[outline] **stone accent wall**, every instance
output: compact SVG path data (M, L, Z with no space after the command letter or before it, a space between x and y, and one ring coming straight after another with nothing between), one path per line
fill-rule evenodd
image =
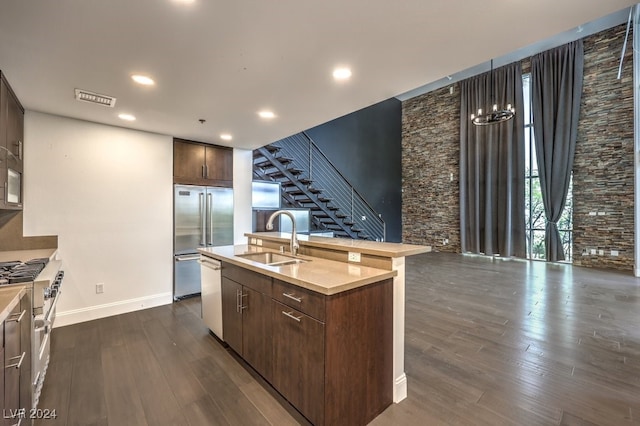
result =
M634 224L633 79L632 44L628 45L622 80L616 79L626 25L621 25L584 39L585 59L584 86L574 167L574 265L632 270L634 255ZM458 86L454 85L403 101L402 131L403 197L403 242L431 245L435 251L460 252L459 227L459 117L460 99ZM604 251L604 255L581 255L593 249ZM523 61L523 72L529 72L529 59ZM605 212L605 215L590 216L589 212ZM611 256L611 250L618 250L618 256ZM443 239L448 239L448 244L443 244ZM455 89L450 95L450 87Z
M403 212L402 216L403 242L430 245L434 251L460 252L459 199L459 189L460 93L457 85L453 85L411 99L403 102L402 125L402 194Z
M634 194L633 57L630 33L621 81L617 79L620 57L627 25L622 25L584 39L585 64L584 73L584 85L574 166L574 265L632 270L634 261ZM592 248L598 253L602 250L604 254L590 255ZM618 256L611 256L611 250L618 251Z

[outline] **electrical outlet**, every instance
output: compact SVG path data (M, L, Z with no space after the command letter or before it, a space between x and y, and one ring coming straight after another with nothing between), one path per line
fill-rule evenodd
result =
M104 283L97 283L96 286L96 294L102 294L104 291Z
M604 254L604 250L600 249L599 251L598 249L598 255L603 256Z
M348 255L348 261L350 262L354 262L358 263L361 262L361 254L357 252L349 252Z
M611 250L611 256L616 257L619 255L619 251L617 250Z
M598 217L599 216L603 216L606 215L606 212L597 212Z
M596 255L596 249L590 249L590 254L592 255Z
M593 211L591 212L589 212L589 216L596 216L597 214L597 212Z

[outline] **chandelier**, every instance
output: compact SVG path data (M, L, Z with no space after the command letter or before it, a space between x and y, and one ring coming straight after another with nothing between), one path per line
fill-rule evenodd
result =
M508 104L506 108L500 110L495 102L490 111L484 112L482 108L478 109L476 114L471 113L470 119L474 125L481 126L495 124L510 120L515 116L515 108L513 108L511 104ZM490 83L490 92L493 96L493 59L491 60Z

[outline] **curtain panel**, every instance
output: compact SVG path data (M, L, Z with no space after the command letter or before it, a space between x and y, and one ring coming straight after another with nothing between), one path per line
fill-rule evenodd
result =
M564 210L573 164L583 83L583 41L579 40L555 49L541 53L532 57L531 78L533 122L538 170L546 219L545 236L546 257L548 261L565 260L563 246L557 224Z
M524 117L522 72L520 63L514 63L461 82L460 169L460 216L462 253L467 252L508 257L526 257L524 185L525 160L524 133ZM469 116L480 108L486 110L496 103L504 107L511 103L516 109L515 117L511 120L493 125L479 126L472 124Z

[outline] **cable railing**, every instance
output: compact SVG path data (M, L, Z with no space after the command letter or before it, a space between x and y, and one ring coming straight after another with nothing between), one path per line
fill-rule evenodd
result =
M304 171L299 177L311 179L313 188L323 190L324 195L331 199L330 204L338 208L344 214L348 216L348 220L353 223L352 229L360 230L360 234L372 240L385 241L386 237L386 225L382 218L333 164L307 134L303 132L280 140L271 145L280 147L279 155L294 159L292 166Z

